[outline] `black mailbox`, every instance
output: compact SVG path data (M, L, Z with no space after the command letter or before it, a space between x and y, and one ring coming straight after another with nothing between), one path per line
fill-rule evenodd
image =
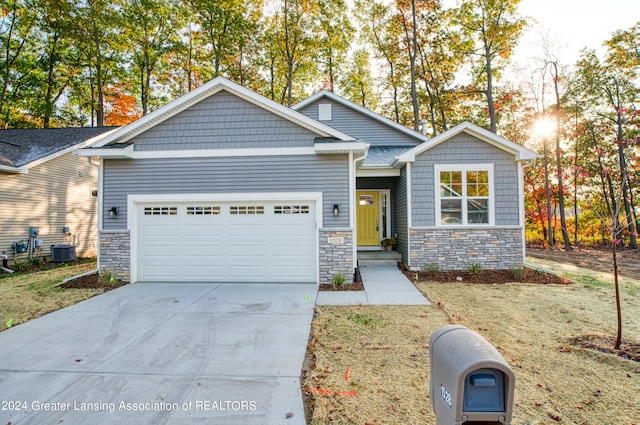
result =
M451 325L439 329L432 334L430 340L430 383L431 399L435 414L437 425L489 425L511 425L515 378L515 374L497 350L480 335L463 326Z

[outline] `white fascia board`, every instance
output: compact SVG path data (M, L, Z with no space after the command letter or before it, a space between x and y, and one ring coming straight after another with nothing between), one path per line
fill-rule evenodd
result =
M184 95L180 96L159 109L116 131L100 141L95 147L101 147L111 143L123 143L176 115L191 106L223 90L227 91L237 96L301 126L323 137L333 137L343 140L354 140L352 137L306 116L230 81L222 77L216 78Z
M291 108L297 111L313 103L319 99L325 97L380 122L422 142L428 141L429 137L418 132L372 111L331 92L327 90L322 90L296 104Z
M387 168L373 169L361 168L356 171L356 177L396 177L400 176L400 169L393 169Z
M370 145L365 142L329 142L327 143L314 143L314 149L315 153L320 154L337 154L353 152L356 153L366 153Z
M537 154L533 151L525 147L512 142L505 138L469 122L465 122L455 127L444 132L430 139L426 142L396 157L393 164L394 166L398 163L414 162L416 156L463 132L465 132L477 138L514 155L516 161L529 161L537 158Z
M285 156L308 155L315 155L315 150L311 147L300 147L296 148L255 148L233 149L218 149L196 150L177 150L155 151L136 151L131 154L131 158L136 159L152 159L175 158L203 158L226 157L240 157L263 156Z
M2 165L0 165L0 171L15 174L28 174L28 168L24 167L14 167Z
M104 158L125 159L133 158L135 153L134 150L134 145L128 145L121 148L89 148L81 149L75 152L77 155L87 157L100 157Z

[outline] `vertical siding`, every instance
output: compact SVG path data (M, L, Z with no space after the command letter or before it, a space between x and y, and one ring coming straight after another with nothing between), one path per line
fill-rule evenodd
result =
M217 149L277 147L292 147L313 146L313 141L318 135L262 108L227 92L222 91L194 105L182 112L136 137L135 142L135 150L140 151L186 149Z
M125 160L104 160L104 196L103 225L104 229L125 229L127 214L127 194L164 194L209 193L271 192L323 192L323 216L325 228L338 227L348 227L349 207L348 180L348 159L347 155L333 156L309 156L208 158ZM120 213L116 219L107 219L107 210L118 205ZM333 206L336 203L340 204L340 217L333 217Z
M519 225L518 180L518 167L513 155L467 134L462 133L421 154L412 166L412 194L413 226L434 226L435 224L434 164L459 164L490 163L494 164L495 225Z
M406 166L402 168L400 177L396 179L396 184L391 194L392 202L392 223L393 230L392 234L397 233L397 239L398 243L395 249L402 254L402 260L404 264L409 264L409 242L407 234L408 230L408 224L407 215L408 211L407 206L407 171Z
M299 112L304 114L313 119L318 120L318 104L332 104L332 120L321 122L349 135L357 139L363 140L373 145L394 146L392 145L409 146L415 146L419 144L419 140L397 130L381 122L371 118L341 104L327 98L322 98L317 101L303 108Z
M97 188L98 169L88 163L87 158L82 158L69 153L30 169L28 174L0 174L0 209L2 213L0 221L0 252L5 251L12 258L13 252L11 245L16 240L29 240L28 227L33 226L39 227L40 234L38 238L43 240L43 254L49 256L51 244L77 244L75 253L79 256L96 256L97 232L97 199L90 197L91 188ZM68 226L72 234L69 236L62 233L63 226ZM27 253L20 254L20 258L29 257Z

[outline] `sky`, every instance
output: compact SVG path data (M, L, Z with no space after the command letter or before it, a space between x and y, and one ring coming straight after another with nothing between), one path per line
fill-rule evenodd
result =
M617 29L629 29L640 21L640 3L636 0L522 0L519 6L519 12L523 15L534 18L537 22L532 25L528 32L520 42L517 55L532 55L541 50L534 45L540 42L541 34L548 34L559 48L559 59L566 64L572 64L578 59L580 50L585 46L596 49L599 53L603 53L602 43Z

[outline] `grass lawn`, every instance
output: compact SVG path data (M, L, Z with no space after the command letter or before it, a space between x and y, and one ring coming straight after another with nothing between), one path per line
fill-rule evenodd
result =
M3 274L0 280L0 331L7 329L7 322L11 321L14 326L75 303L104 292L104 289L63 289L56 286L64 279L95 269L97 263L75 264L27 274L22 273L11 275Z
M315 356L316 367L306 373L302 387L316 389L307 393L314 408L310 424L436 424L429 396L429 337L433 331L448 324L460 324L480 333L499 350L514 370L516 378L513 424L637 424L640 417L640 363L619 356L581 347L574 339L590 335L615 336L616 325L614 292L610 285L594 285L591 281L582 283L575 277L572 285L533 285L524 283L499 285L422 283L416 285L434 304L430 307L361 306L357 307L317 307L313 323L310 350ZM635 283L624 287L621 294L623 305L623 338L637 353L640 325L640 296Z

